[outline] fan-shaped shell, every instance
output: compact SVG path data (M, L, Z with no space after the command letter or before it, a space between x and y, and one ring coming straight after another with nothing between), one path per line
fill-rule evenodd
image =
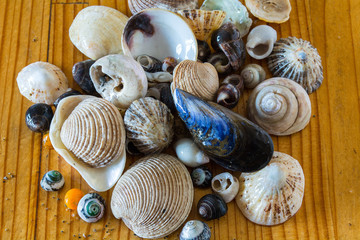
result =
M316 48L315 48L307 41L293 37L286 38L282 38L275 43L273 51L268 58L268 66L274 77L282 77L291 79L298 83L310 94L319 88L323 80L323 68L321 62L321 58Z
M166 154L159 154L145 157L136 162L120 179L113 192L111 202L111 208L115 217L121 219L138 236L142 238L158 238L166 236L170 234L180 227L185 221L189 214L192 207L194 192L190 176L185 166L176 158Z
M252 173L242 173L239 179L240 185L240 190L236 198L236 203L246 218L255 223L269 226L283 223L293 216L300 209L302 202L304 193L305 179L303 171L298 161L285 153L274 152L272 159L266 167L259 171Z
M219 78L216 70L214 66L209 63L202 63L189 60L185 60L180 63L177 66L174 70L173 82L171 86L173 92L175 88L178 88L197 96L206 100L212 100L215 98L217 91L219 87Z
M222 24L226 16L226 12L217 10L211 11L202 10L196 9L190 10L181 10L176 13L180 14L183 18L189 25L192 29L197 39L203 41L207 40L215 30L219 28Z
M281 136L284 135L290 135L302 130L309 123L311 115L311 103L308 95L300 85L286 78L272 78L262 82L254 89L249 98L248 103L248 111L249 119L257 124L270 134Z
M246 6L251 13L256 17L267 22L282 23L288 20L290 15L291 9L291 5L289 0L245 0L245 2Z
M145 9L152 8L157 8L166 9L172 11L174 11L184 9L194 9L198 8L198 0L128 0L128 4L132 14L136 14L138 12Z
M127 110L125 114L124 121L128 139L132 142L139 151L146 154L157 153L161 152L166 147L170 144L173 138L174 130L173 131L174 118L169 109L165 104L160 101L147 96L146 98L142 98L133 102Z

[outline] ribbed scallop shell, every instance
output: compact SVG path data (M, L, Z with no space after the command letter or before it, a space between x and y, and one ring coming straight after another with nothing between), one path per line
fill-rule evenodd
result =
M174 130L173 131L174 118L169 109L165 104L160 101L150 97L146 97L134 101L127 110L124 117L124 121L128 140L130 140L140 152L147 154L158 153L170 144L173 138Z
M240 190L236 198L236 203L246 218L255 223L269 226L283 223L293 216L300 209L302 202L304 193L305 179L303 171L298 161L285 153L274 152L272 159L266 167L259 171L252 173L242 173L239 179L240 183Z
M291 79L300 84L307 92L309 94L318 89L322 83L323 79L323 68L321 62L321 58L316 48L315 48L307 41L293 37L286 38L283 38L274 43L273 51L268 58L268 66L274 77L282 77Z
M189 60L184 60L178 64L174 70L173 77L173 82L171 86L172 91L178 88L206 100L212 100L215 98L217 91L219 87L219 79L218 74L214 66L209 63L202 63Z
M172 11L180 10L185 9L194 9L198 8L198 0L128 0L128 4L132 14L135 14L140 11L145 9L152 8L157 8L166 9Z
M76 157L92 167L103 167L111 163L112 160L119 158L124 148L125 140L125 133L123 130L123 122L120 113L114 105L107 101L99 98L88 98L79 103L62 125L60 136L63 143L67 149L73 153Z
M248 103L248 115L250 120L257 124L270 134L281 136L284 135L290 135L302 130L309 123L311 115L311 103L308 95L304 89L298 84L286 78L272 78L262 82L254 89L249 98Z
M246 6L251 13L256 17L267 22L282 23L288 20L290 16L291 9L291 5L289 0L245 0L245 2Z
M166 236L172 233L184 223L190 212L192 207L194 192L190 176L185 166L176 158L166 154L159 154L145 157L136 162L120 179L113 192L111 202L111 208L115 217L121 219L138 237L145 238L158 238Z
M183 10L176 12L183 17L183 18L189 25L193 31L197 39L203 41L207 40L215 30L219 28L222 24L226 16L226 12L217 10L211 11L202 10L196 9L190 10Z

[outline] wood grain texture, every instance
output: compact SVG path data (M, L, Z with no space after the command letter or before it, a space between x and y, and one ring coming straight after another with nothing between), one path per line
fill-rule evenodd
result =
M276 150L290 154L300 162L304 170L306 180L304 202L296 216L284 224L272 227L264 227L253 224L244 218L234 202L228 204L229 210L226 216L208 223L212 231L212 239L262 239L266 240L291 239L360 239L360 173L359 169L360 137L360 60L360 4L358 0L331 1L319 0L291 0L292 10L290 20L280 25L269 24L277 30L279 37L296 36L310 41L318 50L322 58L324 70L324 81L321 87L310 96L312 104L312 117L310 123L302 132L286 137L272 137ZM88 193L91 189L75 170L68 165L55 151L42 148L41 134L35 134L28 130L24 121L24 115L31 103L20 95L16 82L17 73L25 66L36 61L48 61L62 68L69 80L71 88L80 89L72 80L71 70L74 63L86 59L71 43L68 36L68 30L73 19L80 10L90 5L103 5L115 8L126 14L131 15L126 0L1 0L0 6L0 177L8 176L9 172L16 176L0 183L0 239L85 239L128 239L139 239L121 221L114 218L108 208L104 219L97 223L88 224L80 220L69 211L65 211L63 199L66 191L72 188L79 188ZM39 180L46 171L56 169L62 172L65 178L65 186L60 192L46 192L39 188ZM193 209L188 219L200 219L196 212L196 204L201 197L212 191L196 189ZM246 92L235 110L244 115L249 92ZM101 193L109 205L112 190ZM211 164L212 171L217 174L224 170ZM178 239L179 230L167 239ZM257 62L266 68L266 63L248 59L247 62ZM255 20L255 26L265 22ZM127 165L134 160L129 157Z

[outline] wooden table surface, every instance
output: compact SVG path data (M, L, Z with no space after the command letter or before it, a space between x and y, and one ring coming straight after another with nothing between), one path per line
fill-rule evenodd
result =
M281 37L296 36L310 41L318 50L322 58L324 70L324 82L318 90L310 96L312 104L312 117L310 123L302 132L286 137L273 137L275 149L289 154L298 159L304 169L306 184L303 204L296 216L284 224L272 227L264 227L253 224L244 218L234 202L228 204L229 209L227 215L218 220L208 222L212 231L212 239L344 239L348 240L360 239L360 124L360 101L359 97L360 71L360 52L360 0L291 0L292 8L290 20L280 25L271 23ZM87 239L139 239L119 220L115 219L108 208L105 218L97 223L89 224L80 220L69 211L65 210L63 199L66 191L72 188L79 188L88 193L91 189L75 170L68 165L54 150L49 150L42 147L42 136L31 132L25 125L24 117L27 109L32 103L20 95L16 82L17 73L25 66L36 61L47 61L62 68L69 80L72 88L79 89L72 79L71 70L74 63L86 59L71 43L68 36L68 30L76 14L82 9L90 5L106 5L117 9L130 16L126 0L90 0L86 2L71 0L0 0L0 9L0 177L9 176L8 172L16 176L0 183L0 239L83 239L85 235ZM55 168L63 173L66 183L64 188L58 192L45 192L39 186L39 182L44 173ZM196 190L193 209L188 219L199 218L195 210L195 206L200 197L212 190ZM244 106L249 95L247 91L235 110L244 114ZM111 191L100 193L110 205ZM216 174L222 172L221 168L211 165ZM167 239L178 239L179 230Z

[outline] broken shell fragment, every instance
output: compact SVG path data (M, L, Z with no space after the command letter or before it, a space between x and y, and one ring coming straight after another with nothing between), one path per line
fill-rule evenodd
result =
M204 166L200 166L202 167L198 167L192 170L191 175L192 180L195 187L204 188L210 187L211 185L212 176L213 176L211 171L206 167Z
M102 196L96 193L88 193L81 198L78 204L77 209L78 214L84 222L93 223L99 221L104 215L106 206L105 201L102 197Z
M133 101L145 96L148 86L147 78L143 69L140 64L130 57L118 54L109 55L99 59L90 67L90 76L98 93L105 99L109 101L117 107L123 109L128 108Z
M142 66L145 72L149 72L152 73L161 71L162 67L162 62L159 60L155 58L148 55L142 54L144 55L139 55L136 59L138 63Z
M280 23L286 22L289 18L291 10L291 5L289 0L245 0L245 2L246 6L251 13L256 17L262 20L267 22Z
M70 27L69 32L70 40L83 54L92 59L95 60L110 54L118 54L122 53L121 38L124 27L128 19L128 17L115 9L103 6L90 6L83 9L78 13Z
M211 184L213 191L221 196L224 200L227 203L231 202L235 197L237 194L239 190L239 183L238 179L234 177L234 176L227 172L225 172L218 175L213 178Z
M61 189L64 185L65 183L64 179L62 175L59 171L53 170L51 171L50 171L45 174L40 182L40 186L46 191L57 191Z
M266 73L265 71L260 65L256 64L249 64L244 67L245 68L241 71L241 75L243 79L245 87L251 89L256 87L260 82L264 81L266 77Z
M275 152L269 164L261 170L253 173L242 173L239 179L240 185L240 190L236 198L236 202L241 211L247 219L257 224L269 226L280 224L291 218L300 208L303 200L305 183L305 177L301 166L297 160L284 153Z
M251 30L247 38L246 49L248 54L255 59L261 60L269 56L273 49L275 43L277 39L277 32L272 27L265 25L259 25Z
M174 147L178 158L182 163L189 167L197 167L204 164L209 163L209 159L196 145L190 138L184 138L179 140L174 144Z
M273 51L268 58L268 66L271 73L276 77L281 77L290 79L296 82L302 86L308 94L310 94L318 89L322 83L323 79L323 68L321 62L321 58L316 48L315 48L307 41L293 37L286 38L282 38L275 43Z
M171 74L173 74L173 71L178 63L176 59L172 57L166 57L163 62L162 67L162 71L167 72Z
M225 215L226 214L228 209L226 204L224 200L219 196L214 194L207 194L199 200L197 207L199 215L204 219L206 220L210 220L217 219Z
M51 106L57 98L68 90L68 81L65 75L61 70L61 69L54 65L46 62L36 62L27 66L20 71L17 77L17 82L20 93L29 100L35 103L45 103Z
M90 67L96 62L93 60L84 60L86 61L79 62L74 65L72 69L72 72L73 78L83 91L90 95L99 96L90 77Z
M166 9L167 10L174 11L184 9L194 9L198 8L198 0L128 0L128 4L131 12L134 14L145 9L154 8Z
M182 230L180 234L180 240L210 240L211 236L211 231L208 225L204 222L197 220L191 220L186 223Z

